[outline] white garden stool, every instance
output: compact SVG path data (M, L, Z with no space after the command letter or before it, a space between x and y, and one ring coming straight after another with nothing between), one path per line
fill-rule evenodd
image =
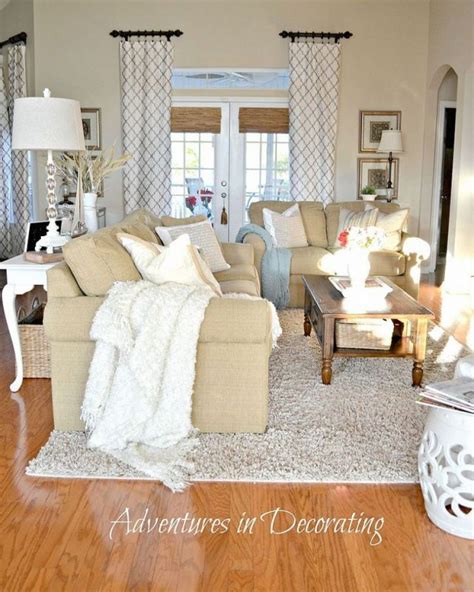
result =
M463 538L474 539L474 415L463 412L431 408L428 415L418 455L418 464L420 480L426 511L432 522L445 531ZM470 361L466 358L458 362L455 376L470 375L474 361L474 357L469 355Z

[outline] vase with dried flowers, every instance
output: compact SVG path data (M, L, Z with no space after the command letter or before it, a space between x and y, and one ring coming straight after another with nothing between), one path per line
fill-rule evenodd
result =
M123 168L127 161L132 157L128 153L115 157L115 146L109 147L109 149L91 154L87 152L69 153L62 153L55 161L58 175L65 177L73 184L77 185L74 219L72 225L72 235L82 234L84 224L89 232L97 231L97 210L96 206L98 190L103 180L113 173Z
M379 228L372 226L364 228L353 226L340 232L338 239L339 244L343 247L347 249L347 262L348 274L351 281L351 287L359 289L365 287L365 283L370 272L369 251L376 250L382 248L385 235L384 231Z

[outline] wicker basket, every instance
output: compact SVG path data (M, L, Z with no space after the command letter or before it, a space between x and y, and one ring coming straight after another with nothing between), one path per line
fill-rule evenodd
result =
M44 328L42 324L44 308L44 303L18 324L22 351L23 367L23 374L25 378L50 378L51 374L50 367L50 348L49 343L46 338Z
M344 319L336 320L336 346L339 348L364 349L389 350L391 346L394 328L393 322L389 319L372 319Z

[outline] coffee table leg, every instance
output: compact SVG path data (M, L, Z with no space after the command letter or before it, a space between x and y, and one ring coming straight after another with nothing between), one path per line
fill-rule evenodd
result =
M335 318L325 318L323 322L323 333L322 340L323 344L321 376L323 385L327 385L331 384L332 374L332 362L334 350L334 334Z
M428 324L426 319L418 319L417 322L414 351L413 355L414 357L414 361L412 373L412 386L421 386L423 375L423 363L425 358L426 350L427 328Z
M311 336L311 325L310 318L311 306L311 302L310 297L306 288L305 287L305 291L304 314L304 336Z

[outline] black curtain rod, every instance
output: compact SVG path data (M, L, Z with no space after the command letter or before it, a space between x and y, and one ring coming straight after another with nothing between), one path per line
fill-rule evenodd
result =
M0 42L0 49L7 45L19 43L25 43L26 45L27 38L27 34L24 32L17 34L2 42Z
M163 31L147 30L139 31L141 30L130 31L132 30L125 31L117 30L113 30L110 34L113 38L119 37L128 40L131 36L138 37L157 37L162 36L166 37L169 42L172 37L179 37L183 35L183 31L179 30L169 30Z
M294 32L282 31L279 35L283 38L290 38L291 42L295 42L295 39L304 38L311 38L334 39L337 44L341 38L348 39L354 35L348 31L336 33L327 32Z

